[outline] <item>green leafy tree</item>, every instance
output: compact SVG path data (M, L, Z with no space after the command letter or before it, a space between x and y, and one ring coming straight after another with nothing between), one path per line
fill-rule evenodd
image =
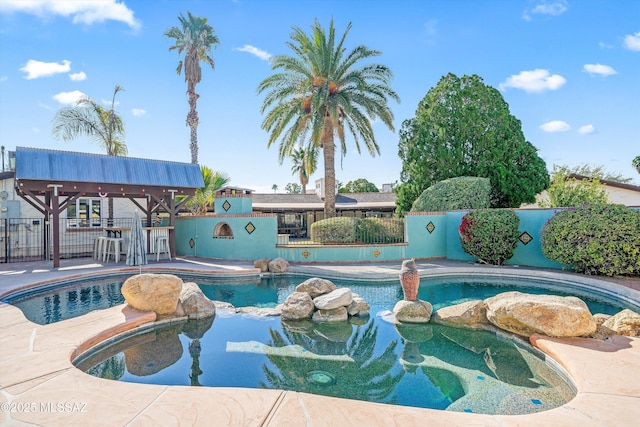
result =
M606 171L602 165L597 165L581 164L574 167L570 167L566 165L553 165L553 172L557 172L567 176L573 174L587 177L598 180L604 180L622 183L629 183L634 180L628 177L624 177L623 174Z
M640 175L640 156L636 156L633 160L632 162L632 166L635 168Z
M226 174L214 171L205 165L201 165L200 168L204 183L204 187L197 189L194 196L187 200L185 204L185 207L190 210L193 215L202 215L206 214L209 208L213 206L216 191L225 186L231 180Z
M298 147L291 152L292 168L291 170L293 174L298 174L302 193L306 195L306 187L309 181L310 176L315 172L317 168L318 148L312 145L306 148Z
M418 105L415 117L405 121L400 131L399 155L403 162L401 173L401 184L396 188L398 212L407 212L415 199L427 188L439 181L460 176L472 176L490 178L492 188L491 207L519 207L523 203L534 203L536 194L549 187L549 178L545 163L537 154L537 149L525 139L519 120L510 114L508 105L498 90L484 84L483 80L477 75L458 77L452 73L442 77L435 87L431 89Z
M58 110L53 120L52 134L55 139L69 141L85 135L89 140L98 144L104 149L107 155L114 156L127 156L128 150L124 140L125 132L123 119L115 112L115 98L118 93L125 90L120 86L116 84L114 91L110 110L105 109L94 100L85 96L81 97L73 107L66 107ZM108 207L109 220L114 217L113 198L109 198Z
M346 154L346 134L351 133L359 153L361 140L372 156L380 151L374 136L372 121L378 118L393 131L393 114L387 103L389 98L399 101L399 97L389 84L392 78L392 71L382 64L361 65L362 61L380 55L380 52L361 45L349 51L343 46L351 27L350 23L341 37L337 39L332 19L327 33L317 20L312 25L311 35L296 26L287 45L295 55L277 55L272 60L272 70L281 70L268 77L259 84L258 93L267 92L260 112L267 114L261 127L269 133L268 147L281 138L279 149L280 159L288 156L301 141L311 140L311 145L323 149L325 188L335 189L335 136L339 140L342 156ZM335 213L335 193L329 190L325 196L324 212L330 214Z
M290 194L298 194L302 193L302 188L300 184L294 183L287 183L285 187L285 191Z
M549 200L540 200L537 204L541 207L572 207L579 206L585 203L608 203L608 198L607 194L604 184L603 186L597 178L591 178L577 179L571 176L570 173L566 167L558 167L554 165L552 173L551 185L547 190Z
M364 178L360 178L353 181L349 181L344 187L340 187L339 190L340 193L352 193L375 192L379 192L377 186Z
M214 30L208 23L208 18L194 16L188 11L186 19L181 13L178 19L181 27L172 27L165 31L164 36L174 39L174 45L169 47L169 51L176 50L180 57L184 52L184 60L180 60L176 69L179 76L184 68L184 78L187 85L187 95L189 106L189 111L186 122L190 129L190 141L191 163L198 164L198 150L197 129L199 122L199 118L197 110L197 101L199 96L195 91L196 85L201 82L202 72L199 62L207 62L213 70L215 64L210 51L219 45L219 38L214 34Z
M276 193L278 189L278 185L277 184L273 184L272 187L271 187L274 192L275 193Z

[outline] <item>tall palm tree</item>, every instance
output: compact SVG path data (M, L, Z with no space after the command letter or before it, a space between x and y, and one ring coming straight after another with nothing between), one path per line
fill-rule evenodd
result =
M200 62L207 62L213 70L215 64L211 54L212 47L216 48L220 41L214 33L214 29L208 24L208 18L194 16L188 11L186 19L182 14L178 17L181 27L172 27L165 31L164 35L175 40L175 44L169 47L169 51L176 50L180 56L184 53L184 60L179 61L176 71L179 76L184 68L184 78L187 85L187 95L189 106L186 122L190 129L190 141L191 163L198 164L198 152L197 129L199 119L196 107L199 96L195 91L195 87L201 81L202 75Z
M307 148L299 147L293 150L291 154L292 166L291 170L293 174L298 174L300 183L302 187L302 193L306 195L306 185L308 184L310 176L314 173L317 167L317 163L318 151L316 146L311 145Z
M209 207L213 206L215 196L215 192L227 184L231 180L225 173L215 172L205 165L201 165L200 168L204 183L204 187L197 189L194 196L187 201L185 206L195 215L203 215L207 213Z
M335 152L334 136L340 141L342 155L346 154L345 128L352 134L356 147L360 153L360 138L372 156L380 151L375 139L371 122L377 118L393 131L393 114L387 103L389 97L399 102L399 97L389 85L393 75L388 67L378 64L359 65L361 61L380 55L380 52L361 45L348 52L343 44L351 28L350 23L341 38L337 41L332 19L327 33L317 20L312 26L312 32L309 36L296 26L287 45L295 55L277 55L272 60L272 69L280 71L264 79L258 86L258 93L267 92L261 110L263 114L269 109L261 127L269 133L268 147L281 137L279 152L281 158L289 156L299 141L304 141L309 133L312 145L323 149L325 184L325 213L335 213Z
M113 94L111 107L108 111L92 99L86 96L81 97L73 107L66 107L58 110L53 120L52 133L55 139L69 141L82 135L97 143L105 150L107 155L114 156L127 156L128 150L124 140L125 131L122 119L115 111L115 98L117 93L124 91L123 87L116 85ZM113 219L113 199L109 197L109 219Z

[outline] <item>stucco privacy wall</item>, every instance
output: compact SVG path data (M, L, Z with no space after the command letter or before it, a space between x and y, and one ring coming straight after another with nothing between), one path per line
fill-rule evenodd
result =
M389 245L327 246L277 245L277 216L268 214L237 214L194 217L178 217L176 223L176 247L178 255L226 259L254 260L265 257L270 258L281 257L291 262L393 261L414 257L419 259L434 258L447 258L453 260L474 261L473 257L463 251L459 240L458 229L465 211L453 211L444 213L410 213L405 216L405 229L406 243ZM561 264L547 259L541 252L540 232L546 221L556 213L554 209L515 210L520 219L520 238L512 258L505 263L509 265L522 265L549 268L563 268ZM230 231L233 235L223 235Z

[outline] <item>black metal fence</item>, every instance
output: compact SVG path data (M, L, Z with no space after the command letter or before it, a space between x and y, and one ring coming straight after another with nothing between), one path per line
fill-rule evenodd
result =
M0 263L5 263L35 261L52 259L53 247L52 232L53 228L50 222L45 223L43 218L7 218L0 220ZM131 227L132 218L94 219L89 221L74 219L61 218L59 235L60 247L60 258L64 259L89 257L93 255L94 242L96 237L105 235L106 231L111 228L127 228Z
M371 215L346 215L342 214L332 215L321 213L310 213L306 214L279 214L278 219L278 229L277 244L282 245L352 245L375 244L396 244L405 242L404 227L404 219L391 216Z

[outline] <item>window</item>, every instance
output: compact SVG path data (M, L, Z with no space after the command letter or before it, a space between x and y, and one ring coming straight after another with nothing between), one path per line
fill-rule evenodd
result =
M79 198L74 205L70 205L67 209L67 213L68 227L101 227L101 199L97 199Z

